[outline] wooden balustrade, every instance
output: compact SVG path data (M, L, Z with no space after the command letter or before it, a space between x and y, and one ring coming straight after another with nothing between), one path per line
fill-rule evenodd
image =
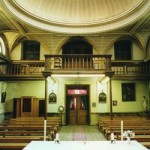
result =
M111 71L111 55L45 55L45 71L56 70L54 69L73 70L77 69L79 70L84 69L84 70L88 69L100 70L104 70Z
M1 70L2 69L0 73L0 74L11 75L22 75L37 74L41 74L44 70L45 66L44 68L45 61L13 61L12 64L4 65L5 64L1 65L0 66Z
M146 63L143 61L112 61L111 64L111 68L113 72L114 70L114 75L142 75L146 74L145 75L150 73L150 64L148 62Z
M7 75L7 76L16 75L42 75L43 72L48 72L67 71L71 72L72 71L84 72L85 71L89 73L97 73L114 72L114 75L124 76L128 75L129 76L148 76L150 73L150 62L138 61L117 61L115 60L111 61L111 55L45 55L45 60L41 61L21 61L23 60L17 61L12 61L12 63L1 63L0 66L0 73L1 77Z

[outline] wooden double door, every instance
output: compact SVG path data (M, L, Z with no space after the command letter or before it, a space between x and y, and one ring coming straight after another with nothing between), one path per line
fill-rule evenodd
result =
M88 124L88 111L87 106L88 108L87 104L85 107L85 103L83 99L83 96L78 95L78 97L76 94L74 97L73 95L71 99L70 100L70 104L68 110L69 108L68 114L69 112L69 124L72 125L84 125Z

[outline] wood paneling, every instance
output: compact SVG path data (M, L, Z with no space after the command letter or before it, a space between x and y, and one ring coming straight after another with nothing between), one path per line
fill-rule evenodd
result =
M19 98L15 98L14 101L14 117L37 117L41 115L39 112L39 110L40 106L38 106L42 103L39 103L39 99L34 97L23 97Z

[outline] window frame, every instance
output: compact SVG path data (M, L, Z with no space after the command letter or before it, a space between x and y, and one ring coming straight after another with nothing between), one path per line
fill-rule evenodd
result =
M119 40L114 43L114 56L115 60L132 60L133 56L133 42L134 41L130 40L126 39L128 40Z
M23 41L22 44L22 60L40 60L40 42L36 41Z

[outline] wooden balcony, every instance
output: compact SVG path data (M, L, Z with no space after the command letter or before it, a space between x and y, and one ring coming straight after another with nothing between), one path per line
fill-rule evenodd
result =
M52 73L50 74L57 73L62 73L63 70L63 73L71 74L74 73L81 73L79 74L86 73L93 73L104 74L107 72L111 72L111 55L45 55L45 68L44 72L47 73Z
M112 74L113 72L113 79L141 79L139 80L147 79L145 80L150 79L150 62L138 61L111 61L111 55L45 55L45 61L12 61L11 63L5 62L0 63L0 79L1 81L6 80L42 80L44 79L44 75L59 74L70 74L74 73L87 74Z
M143 61L111 61L111 68L114 73L113 79L114 78L115 79L133 79L146 80L150 79L150 61L145 62Z
M0 66L0 79L3 80L43 80L44 78L43 73L45 66L44 68L45 64L45 61L26 61L22 60L24 61L12 61L12 63L1 63Z

